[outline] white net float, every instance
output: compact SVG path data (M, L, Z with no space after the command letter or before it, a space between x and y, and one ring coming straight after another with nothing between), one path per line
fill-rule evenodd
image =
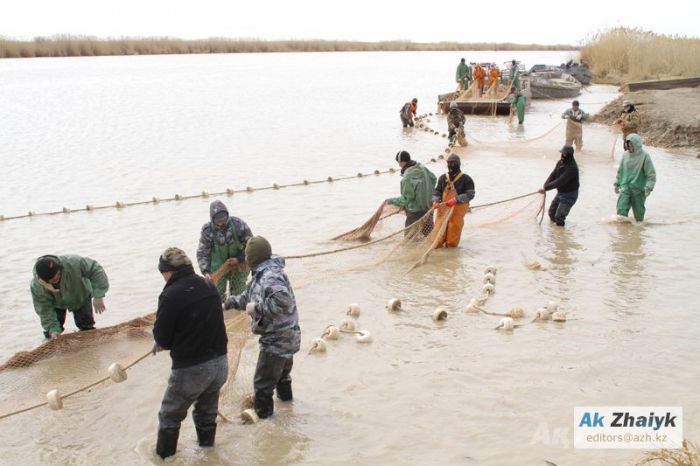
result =
M322 338L328 340L336 340L339 338L340 330L337 326L329 325L324 331L322 335Z
M349 316L356 318L360 316L360 308L359 304L355 303L349 305L346 314Z
M120 383L125 381L128 377L127 373L121 365L117 363L114 363L109 366L108 371L110 379L116 383Z
M387 306L386 306L389 311L393 312L397 312L401 310L402 310L401 303L401 301L397 298L393 298L388 301Z
M363 331L358 332L356 336L356 341L360 343L368 343L372 341L372 337L370 332L366 330L361 330Z
M564 312L560 311L555 311L551 316L552 320L556 322L564 322L567 320L566 315Z
M241 412L240 417L244 424L253 424L257 423L259 419L254 409L246 409Z
M553 313L558 310L558 303L554 301L549 301L547 305L547 310L551 313Z
M495 293L495 288L493 284L491 283L486 283L482 288L482 292L487 295L490 295Z
M59 390L55 389L47 392L47 402L50 409L55 410L60 410L63 408L63 404L62 400Z
M489 266L485 268L485 273L490 273L495 275L497 272L497 268L494 266Z
M505 317L500 320L499 324L496 328L496 329L507 330L512 330L514 327L514 322L512 318L508 317Z
M447 319L448 314L446 310L442 308L439 307L433 311L432 316L431 316L434 321L443 321Z
M340 330L343 331L352 332L356 330L356 324L354 320L352 319L344 319L341 323L339 327Z
M525 314L523 309L519 307L513 307L508 311L507 316L515 319L518 318L523 318Z
M494 274L492 273L486 273L483 279L484 284L488 283L495 284L496 280L496 278Z
M317 338L319 339L315 339L309 352L310 354L313 353L321 353L326 352L326 344L324 340L321 338Z

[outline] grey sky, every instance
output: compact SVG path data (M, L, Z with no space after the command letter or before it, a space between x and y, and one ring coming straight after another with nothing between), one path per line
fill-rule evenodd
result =
M64 33L108 37L133 36L168 36L184 38L226 37L235 38L286 39L331 39L372 41L398 39L420 42L454 41L467 42L508 42L552 44L556 43L579 44L587 35L603 28L618 26L636 27L661 33L698 37L697 19L700 15L700 0L666 0L662 2L645 2L624 0L550 1L487 1L405 0L401 1L359 0L340 2L329 0L255 0L243 2L234 0L122 0L118 2L100 2L92 0L24 0L6 2L0 17L0 35L12 38L30 39L36 36Z

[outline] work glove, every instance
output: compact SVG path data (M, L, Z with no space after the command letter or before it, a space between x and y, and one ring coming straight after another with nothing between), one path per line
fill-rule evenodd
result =
M619 194L620 191L619 186L615 186L614 189L615 193L618 194Z
M229 266L233 266L239 263L237 258L230 258L226 261Z
M434 201L432 205L432 207L433 209L437 209L440 204L438 201Z
M156 343L155 343L151 351L151 353L155 356L157 352L159 352L163 350L163 348L159 345Z
M101 298L93 298L92 304L94 309L97 314L100 314L105 311L105 307L104 300Z
M538 191L538 193L543 194L545 193L545 189L543 188L539 188Z
M456 205L457 203L456 197L451 199L445 202L445 205L448 207L452 207Z

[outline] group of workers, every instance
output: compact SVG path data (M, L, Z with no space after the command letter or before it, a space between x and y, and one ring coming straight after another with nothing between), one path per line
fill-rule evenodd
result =
M465 58L461 58L456 70L455 77L457 84L457 91L463 91L469 89L475 82L475 87L478 97L482 96L485 88L487 89L487 93L492 94L498 90L498 85L503 75L497 65L492 64L486 69L479 63L475 64L473 68L467 64ZM513 59L510 75L510 79L514 79L517 74L517 62ZM488 83L485 81L488 76Z
M172 362L170 375L159 413L159 426L155 452L163 459L175 454L181 425L191 405L199 446L212 447L215 441L219 393L228 376L226 327L224 321L224 309L245 310L250 317L252 333L259 335L260 350L254 378L252 406L259 419L269 418L273 413L273 393L284 403L292 400L291 372L294 354L299 351L301 334L295 297L281 257L273 254L270 243L262 236L253 236L246 222L230 215L222 201L213 201L210 207L210 221L203 225L197 255L201 276L195 273L192 262L182 249L169 247L159 256L157 268L166 283L160 295L153 330L154 342L153 355L162 350L169 350ZM74 255L45 255L35 262L31 290L34 306L46 338L57 339L63 333L67 310L71 312L78 330L93 330L95 325L93 310L99 314L105 310L104 298L109 288L108 278L102 266L95 260ZM215 273L220 268L225 273Z

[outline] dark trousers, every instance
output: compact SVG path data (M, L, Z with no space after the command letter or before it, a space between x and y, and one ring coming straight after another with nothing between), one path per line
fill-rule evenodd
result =
M215 426L218 407L219 393L228 376L228 364L226 354L200 364L172 370L162 402L159 414L159 429L165 429L178 430L187 413L190 406L194 404L193 416L194 423L198 431L212 430Z
M272 395L276 388L278 398L283 401L291 401L293 397L291 385L291 372L293 365L293 357L284 357L268 352L260 350L254 378L254 385L255 411L259 418L266 418L272 416L274 409L274 405Z
M72 311L74 322L76 326L80 330L91 330L95 328L94 325L95 324L92 305L92 298L88 297L86 301L81 308ZM66 309L53 309L56 313L62 331L63 331L66 318ZM50 334L43 331L45 338L50 338Z
M415 223L423 217L428 211L414 212L408 212L407 210L405 225L406 228ZM430 217L425 224L421 229L420 233L424 236L428 236L432 231L434 225L433 222L432 217ZM407 236L409 230L407 230L403 236Z
M550 220L560 226L564 226L566 218L574 204L576 203L578 195L578 191L579 190L565 193L558 193L555 197L550 205L548 213Z
M401 120L404 128L409 127L414 127L414 123L413 121L403 117L401 117Z

